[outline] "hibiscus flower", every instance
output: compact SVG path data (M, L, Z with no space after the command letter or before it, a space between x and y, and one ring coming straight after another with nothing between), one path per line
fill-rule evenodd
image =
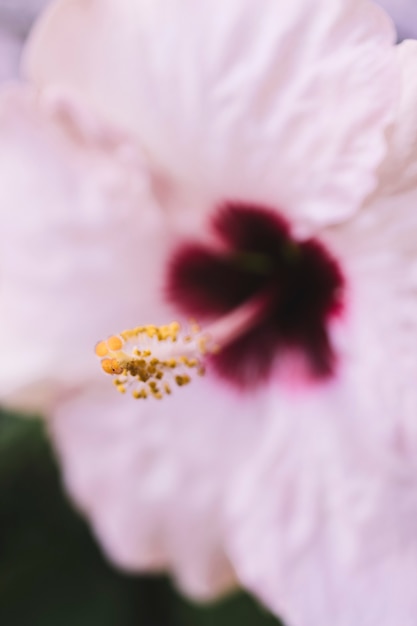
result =
M383 11L362 0L298 0L290 4L273 0L192 0L62 0L37 25L25 56L26 73L35 87L13 87L3 93L0 107L2 239L2 370L0 394L11 403L42 409L62 464L66 486L114 563L132 570L171 570L185 593L206 600L242 583L292 626L415 625L417 603L413 583L417 570L414 422L416 400L414 191L417 179L414 155L415 133L414 43L394 47L395 34ZM111 337L96 348L106 371L125 375L138 398L118 394L98 367L92 348L99 337ZM163 381L171 358L181 363L181 380L155 390L148 382L162 367ZM192 316L202 328L191 325L191 342L179 333ZM199 340L213 340L206 354Z

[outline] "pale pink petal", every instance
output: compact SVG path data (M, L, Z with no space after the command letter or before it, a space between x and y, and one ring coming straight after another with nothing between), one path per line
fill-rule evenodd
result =
M101 543L112 561L132 571L169 570L173 572L180 587L191 595L205 600L235 585L234 571L223 551L224 502L231 476L251 452L261 430L262 420L257 415L255 398L242 404L241 399L204 380L193 383L189 388L178 390L167 400L134 401L130 396L122 397L110 386L95 386L58 404L50 423L50 431L61 458L66 484L72 496L90 520Z
M173 190L183 186L199 190L202 197L251 199L278 206L301 219L324 223L338 220L354 212L376 183L374 171L385 153L384 130L392 115L398 88L392 43L395 37L391 23L379 8L361 0L298 0L291 2L272 0L172 0L62 0L38 23L26 54L25 70L39 87L75 88L100 112L138 136L146 147L162 185Z
M340 359L338 375L330 385L309 393L289 396L284 389L271 405L269 431L237 480L230 502L229 554L242 581L291 626L369 626L414 625L417 617L417 600L414 583L417 575L417 537L415 530L417 515L417 432L415 420L417 405L417 262L415 236L417 227L416 190L406 194L380 199L347 224L324 232L323 238L336 257L340 259L347 279L346 316L332 330L334 344Z
M380 183L376 195L400 193L417 184L417 121L416 117L417 103L417 75L416 71L417 61L417 41L404 41L397 48L398 60L401 72L402 85L401 96L394 122L387 133L389 149L380 169Z
M415 530L417 511L416 466L404 466L395 473L390 466L381 466L379 457L360 430L355 430L350 414L358 413L357 398L350 393L338 393L333 390L324 402L323 395L307 402L282 402L272 415L271 429L245 472L241 474L230 502L229 546L230 554L242 582L290 626L368 626L414 626L417 613L417 597L414 590L417 573L417 536ZM362 418L365 431L368 415L364 411Z
M349 305L350 309L348 331L343 338L343 357L349 373L348 383L352 394L358 400L358 409L352 412L352 418L358 421L357 426L368 439L372 440L383 456L392 456L392 463L414 463L417 458L417 433L415 416L417 411L417 387L415 383L417 375L417 251L415 234L417 230L417 187L403 193L377 198L363 210L359 216L338 233L333 232L330 238L342 257L351 285ZM365 425L361 425L362 415L366 415Z
M136 147L71 102L39 99L25 89L13 88L2 93L0 103L0 227L2 234L0 253L1 290L0 299L0 341L2 348L0 391L3 399L17 395L20 403L25 399L30 408L44 408L48 400L73 387L101 376L94 352L94 345L102 337L135 325L143 319L161 321L160 290L162 263L166 253L167 232L148 186L146 170Z

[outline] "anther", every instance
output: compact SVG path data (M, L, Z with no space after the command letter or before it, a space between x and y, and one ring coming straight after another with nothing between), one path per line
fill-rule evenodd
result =
M159 327L154 325L140 326L113 336L97 344L95 351L97 356L101 357L101 366L104 372L111 375L118 375L113 384L120 393L126 393L127 389L132 387L132 396L136 399L146 399L150 396L159 399L172 393L171 382L181 387L191 382L191 376L192 372L198 375L204 374L204 366L202 362L203 354L199 347L202 339L197 323L193 322L191 330L185 335L181 333L181 328L178 322L174 322ZM208 338L203 342L206 346Z
M119 375L123 373L123 368L117 360L118 359L112 358L106 358L101 361L101 365L104 372L108 374L115 375Z
M164 395L172 394L170 382L181 388L191 382L193 376L203 376L205 372L205 362L208 357L215 354L223 347L249 328L258 314L259 304L255 301L246 304L214 323L203 333L195 320L184 335L178 322L173 322L159 327L154 325L139 326L131 330L126 330L97 344L95 351L101 359L101 368L108 374L117 376L115 383L116 389L123 394L131 387L133 398L144 399L150 396L160 400Z
M112 351L118 351L122 349L123 345L123 343L119 336L111 336L107 341L107 345L109 350Z
M109 351L107 345L108 344L104 341L100 341L100 342L96 344L95 351L96 355L99 357L103 357L107 356Z

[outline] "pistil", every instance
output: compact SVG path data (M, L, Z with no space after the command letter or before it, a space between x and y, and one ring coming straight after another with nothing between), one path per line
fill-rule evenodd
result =
M101 360L101 366L104 372L113 376L116 389L121 393L126 393L130 389L134 399L145 399L149 397L160 399L171 394L174 386L182 387L190 383L194 377L204 375L207 361L210 356L218 353L249 330L258 319L262 308L262 303L259 297L227 314L203 330L196 321L190 321L188 328L183 330L177 321L162 326L146 325L127 330L98 343L94 351Z

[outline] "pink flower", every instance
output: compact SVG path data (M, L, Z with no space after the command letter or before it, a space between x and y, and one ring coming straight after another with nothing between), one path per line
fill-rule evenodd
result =
M417 571L415 471L416 340L415 161L415 43L393 47L394 32L382 11L362 0L297 0L289 4L272 0L171 0L63 0L38 23L26 54L26 72L37 89L18 87L3 93L0 109L2 267L2 398L43 410L62 463L66 485L114 562L133 570L171 570L186 594L209 599L238 583L245 585L292 626L414 625L417 615L414 581ZM160 326L176 318L185 323L190 313L209 326L224 349L208 358L206 374L160 401L118 395L98 367L91 349L97 339L140 324ZM155 349L155 341L141 330L106 345L117 370L126 368L142 391L147 384L137 350ZM166 367L158 351L156 367Z

